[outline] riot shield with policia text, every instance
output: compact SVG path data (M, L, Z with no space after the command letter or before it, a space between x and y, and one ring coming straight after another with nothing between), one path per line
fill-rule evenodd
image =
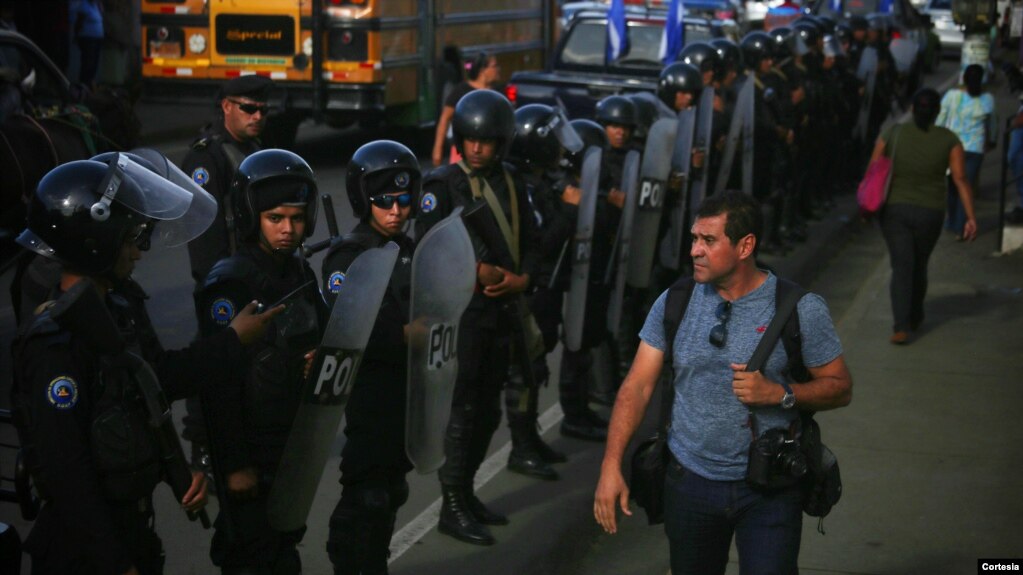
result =
M571 246L572 263L570 285L565 297L563 327L565 347L571 351L578 351L582 345L583 332L590 272L590 263L596 211L601 172L602 149L592 145L584 153L580 181L582 194L577 213L576 231Z
M407 455L419 473L425 474L439 469L445 461L443 439L449 418L458 368L457 348L459 320L472 298L476 283L476 261L472 242L462 221L462 207L457 207L450 215L432 227L419 242L412 262L405 445Z
M271 527L282 532L297 530L305 524L321 477L356 377L360 362L392 274L399 250L394 242L362 252L349 266L344 284L338 294L311 369L302 387L299 406L267 502L267 515Z
M677 120L673 118L661 118L654 123L648 133L640 168L638 192L635 199L636 207L634 222L632 227L631 250L629 258L627 283L632 287L641 289L649 286L658 237L658 233L667 191L667 182L671 166L672 151L677 130Z

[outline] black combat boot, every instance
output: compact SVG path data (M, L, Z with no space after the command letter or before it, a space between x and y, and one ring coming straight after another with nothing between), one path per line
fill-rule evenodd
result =
M470 487L442 485L442 505L438 527L439 531L462 541L473 544L487 546L492 545L497 542L487 527L479 522L470 510L469 503Z
M477 521L484 525L501 526L509 524L507 516L488 509L476 495L471 488L469 488L466 497L468 504L468 508Z
M565 350L562 359L559 386L560 402L565 415L560 430L562 435L589 441L605 441L607 434L607 423L588 406L589 397L588 390L589 385L590 357L588 351L574 352Z
M525 386L518 369L512 368L509 374L509 380L505 388L505 404L509 428L512 440L512 447L507 466L510 471L546 480L556 480L559 476L539 452L533 439L535 434L537 414L534 408L537 391Z

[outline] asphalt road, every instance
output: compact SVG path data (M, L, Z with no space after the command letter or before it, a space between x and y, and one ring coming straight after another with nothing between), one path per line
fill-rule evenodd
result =
M542 482L504 471L508 437L506 427L499 430L492 443L493 456L480 475L493 477L478 489L483 500L511 517L511 525L493 529L499 543L491 548L474 547L437 534L430 517L435 517L439 487L435 476L410 473L411 497L399 513L391 572L397 574L548 573L552 574L663 573L667 570L667 552L660 527L647 527L640 514L625 522L619 535L604 536L592 519L592 496L602 455L602 445L561 438L555 427L561 411L556 405L556 384L542 391L540 409L546 438L569 455L569 463L558 466L562 479L556 482ZM182 347L195 335L195 325L186 250L181 247L149 252L138 265L135 276L151 295L149 310L166 348ZM411 132L373 133L356 129L338 131L322 126L303 125L295 151L307 159L315 171L321 191L331 194L343 232L355 224L344 191L344 165L356 148L370 139L388 137L412 144L419 158L428 158L430 134ZM167 488L160 486L157 496L157 528L164 541L168 557L167 574L215 573L208 556L211 533L188 521L176 508ZM301 549L305 573L330 573L330 565L325 550L328 517L339 496L337 459L335 455L325 468ZM806 264L814 269L814 281L809 285L828 298L837 319L876 263L882 248L875 243L869 255L853 258L840 265L828 265L826 259ZM179 135L145 142L179 163L191 138ZM10 504L0 503L0 521L11 522L25 537L30 527ZM928 85L946 86L957 64L946 60L938 72L927 77ZM816 227L821 235L848 222L849 211L834 214ZM190 125L202 118L206 111L173 109L178 118L170 123ZM0 325L14 325L7 290L0 297ZM143 109L143 120L167 115L168 110ZM327 237L326 225L320 221L313 241ZM552 374L558 374L558 351L550 356ZM10 359L5 352L0 359L0 370L8 371ZM344 438L339 429L334 453L339 453ZM7 389L1 389L0 405L7 405ZM319 272L320 257L314 256L310 264ZM0 460L5 471L10 469L9 456ZM175 416L181 417L184 404L175 405ZM828 256L837 256L840 248L837 244ZM6 350L6 339L0 342L0 349Z

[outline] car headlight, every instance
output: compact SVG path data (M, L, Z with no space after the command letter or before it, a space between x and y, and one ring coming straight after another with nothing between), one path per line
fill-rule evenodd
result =
M205 51L206 47L206 37L197 33L190 36L188 42L190 51L195 54L199 54Z
M302 51L306 56L311 57L313 52L313 44L312 37L307 37L302 44Z

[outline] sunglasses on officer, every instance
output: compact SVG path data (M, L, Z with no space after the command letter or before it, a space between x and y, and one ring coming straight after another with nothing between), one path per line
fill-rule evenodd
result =
M265 116L268 111L268 105L264 104L259 104L244 102L232 99L228 99L228 101L235 105L244 112L249 115L253 115L258 112Z
M395 195L382 194L370 197L369 201L372 205L385 210L390 210L396 202L400 208L405 208L410 206L411 202L411 194L406 192Z

